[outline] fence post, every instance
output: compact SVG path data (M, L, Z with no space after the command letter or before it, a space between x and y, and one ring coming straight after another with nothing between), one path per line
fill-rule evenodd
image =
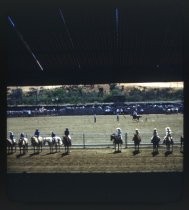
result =
M125 148L127 148L127 133L125 133Z
M83 132L83 147L85 150L85 134Z

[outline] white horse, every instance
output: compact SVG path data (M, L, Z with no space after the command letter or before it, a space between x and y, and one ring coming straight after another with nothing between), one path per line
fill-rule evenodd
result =
M8 152L7 150L8 154L12 154L13 153L13 149L14 147L14 152L16 152L16 148L17 144L15 137L12 141L10 138L7 138L7 146Z
M63 143L61 137L57 136L53 137L44 137L43 140L43 144L46 145L47 143L50 149L50 153L54 152L53 151L53 147L55 147L57 153L57 148L59 148L59 153L60 151L60 147Z
M24 137L25 138L20 138L18 141L18 145L20 149L20 153L21 155L21 150L23 150L23 154L26 154L24 153L28 152L28 138Z
M43 139L40 135L38 138L36 136L32 136L31 139L31 145L32 145L34 149L34 154L35 152L36 147L39 154L40 150L42 152Z

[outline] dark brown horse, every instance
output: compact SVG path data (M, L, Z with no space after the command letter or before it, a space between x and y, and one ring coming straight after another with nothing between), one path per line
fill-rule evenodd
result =
M134 134L134 136L132 140L133 141L134 141L135 152L139 153L137 152L139 152L139 148L141 140L141 138L139 134Z
M161 140L159 136L155 135L154 135L151 140L151 142L153 145L153 154L154 152L158 153L160 151L158 151L160 140Z
M143 116L141 115L132 115L133 119L134 120L139 121L139 119Z
M69 136L65 136L67 135L63 136L63 144L65 148L65 154L69 154L70 152L70 148L72 144L71 139L71 137Z
M114 152L121 152L123 142L120 136L117 136L115 133L111 134L110 139L112 142L113 140L114 148ZM117 148L117 150L115 149ZM117 144L117 147L116 146Z

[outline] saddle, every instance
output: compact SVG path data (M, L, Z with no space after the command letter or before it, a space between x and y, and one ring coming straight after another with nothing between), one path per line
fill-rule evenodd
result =
M160 139L158 136L153 136L151 140L151 143L159 143Z
M166 136L164 140L164 143L167 144L173 144L173 140L171 136Z
M71 138L68 137L70 136L64 136L64 140L63 138L64 142L63 140L64 144L69 144L67 145L71 146Z

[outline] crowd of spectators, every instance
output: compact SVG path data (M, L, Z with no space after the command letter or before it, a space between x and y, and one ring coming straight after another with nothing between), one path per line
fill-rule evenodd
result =
M152 103L117 103L95 104L76 105L42 106L21 106L7 107L7 117L14 117L33 116L56 115L95 115L93 114L100 115L110 115L117 114L132 115L132 113L136 110L138 114L164 114L179 113L183 113L184 110L182 102L162 102L154 103L150 102Z

